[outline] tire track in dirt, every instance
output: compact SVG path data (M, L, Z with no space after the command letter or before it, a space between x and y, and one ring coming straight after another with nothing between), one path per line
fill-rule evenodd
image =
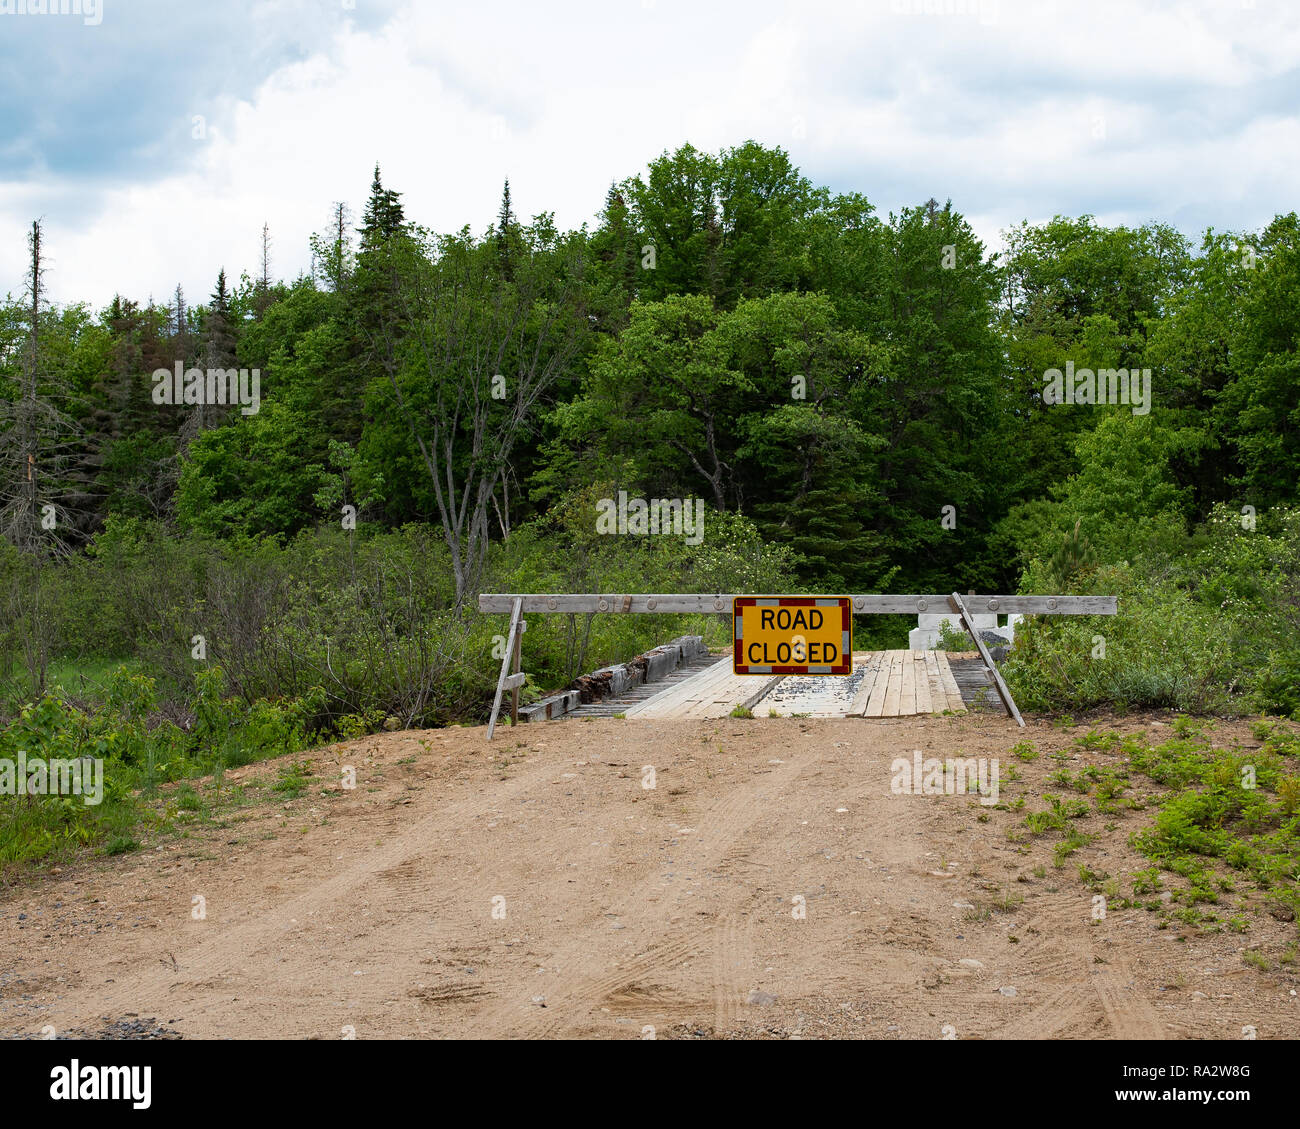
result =
M1056 1039L1079 1036L1096 1026L1098 1022L1094 996L1087 985L1071 983L1060 991L1048 996L1032 1009L1002 1025L985 1037L1007 1040L1034 1039Z
M669 920L688 894L684 889L667 903L658 903L664 889L660 874L645 878L613 911L642 940L640 956L597 977L584 976L580 969L591 963L597 943L590 935L574 937L545 963L548 971L545 1009L523 1001L523 993L475 1018L475 1035L482 1038L541 1038L553 1036L611 993L628 987L633 982L706 954L717 936L719 919L689 928L682 937L664 942L654 938L671 928ZM702 872L718 863L744 833L797 778L823 758L821 748L805 752L731 791L694 819L701 829L698 837L675 864L676 870ZM731 907L721 909L723 922Z
M713 969L714 1025L715 1031L722 1032L732 1029L738 1022L741 1005L746 995L744 971L752 967L753 955L752 935L746 924L734 914L726 914L715 927L713 942Z
M1164 1040L1164 1029L1150 1002L1135 988L1126 987L1122 982L1129 979L1131 971L1126 961L1117 957L1114 967L1098 966L1090 978L1111 1029L1117 1039L1134 1040Z
M256 959L297 928L290 919L304 920L323 907L336 907L361 891L383 903L409 903L414 893L409 887L385 890L385 884L377 880L421 858L440 831L462 831L472 817L500 808L505 800L553 780L559 766L551 762L537 767L494 791L479 793L454 802L422 817L381 846L369 849L345 869L276 905L271 912L248 911L243 918L228 925L206 926L205 934L191 949L178 951L179 974L172 968L118 971L112 984L99 984L62 1002L60 1011L72 1010L78 1023L89 1017L157 1007L172 990L184 986L204 990L214 988L234 965ZM414 884L422 888L434 886L434 875L421 875ZM60 1025L72 1026L65 1014Z
M1092 941L1094 927L1080 917L1082 903L1079 896L1060 895L1038 901L1026 922L1016 956L1019 973L1050 981L1066 981L1062 991L1047 998L1028 1012L1001 1025L988 1037L1006 1039L1060 1037L1060 1033L1088 1031L1102 1021L1115 1039L1156 1040L1165 1038L1164 1028L1149 1001L1126 983L1132 980L1128 964L1119 959L1113 967L1099 962Z

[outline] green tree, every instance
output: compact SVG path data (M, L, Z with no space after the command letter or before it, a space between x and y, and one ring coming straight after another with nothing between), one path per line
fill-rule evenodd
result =
M1235 379L1223 389L1213 416L1233 444L1242 467L1239 483L1259 506L1297 499L1300 480L1300 217L1294 212L1275 218L1258 240L1258 261L1250 271L1243 308L1241 330L1234 356Z
M303 452L315 439L304 415L275 400L266 400L255 415L240 418L240 423L205 431L191 443L182 461L176 500L177 518L185 528L208 536L229 537L242 535L288 537L314 523L316 494L326 485L326 473L320 462L305 462Z

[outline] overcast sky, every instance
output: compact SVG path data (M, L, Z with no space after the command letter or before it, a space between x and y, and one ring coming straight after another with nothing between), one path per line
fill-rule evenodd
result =
M609 186L686 141L710 151L751 139L783 147L813 182L865 193L882 215L905 205L950 198L990 247L1009 224L1091 212L1107 224L1164 219L1197 238L1203 229L1255 229L1296 206L1300 190L1300 6L1290 0L1217 0L1150 4L1032 0L861 0L857 3L672 0L426 3L388 0L0 0L0 292L20 292L27 226L38 216L46 225L51 296L101 306L115 293L165 302L179 281L192 302L205 301L220 266L232 277L257 268L262 223L271 226L274 274L289 280L310 266L309 233L326 228L332 200L344 200L359 217L376 160L413 220L441 230L492 223L506 175L520 215L552 210L562 228L593 221ZM22 12L58 4L85 6L80 15Z

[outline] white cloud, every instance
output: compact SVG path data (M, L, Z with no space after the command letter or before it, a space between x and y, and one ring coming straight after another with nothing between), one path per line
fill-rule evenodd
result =
M25 258L24 230L36 214L46 219L55 298L104 304L114 292L163 300L180 280L192 302L204 300L221 265L231 277L256 270L262 222L271 225L275 274L288 279L309 266L308 234L324 228L334 199L361 211L375 160L415 221L443 230L491 223L507 175L519 214L552 211L563 228L594 218L608 184L687 140L707 150L755 139L787 148L811 180L865 192L882 212L948 195L988 243L1010 222L1088 211L1130 223L1157 218L1227 227L1256 226L1293 204L1300 181L1295 107L1248 109L1251 91L1288 80L1300 47L1300 26L1285 7L1239 8L1236 2L1132 10L1121 4L1033 4L1000 0L971 14L945 14L945 0L877 0L876 4L687 4L656 0L649 4L493 7L410 5L381 32L341 26L332 45L270 75L249 100L211 108L209 129L186 172L158 177L141 167L129 184L74 190L53 181L0 184L0 289L18 289Z

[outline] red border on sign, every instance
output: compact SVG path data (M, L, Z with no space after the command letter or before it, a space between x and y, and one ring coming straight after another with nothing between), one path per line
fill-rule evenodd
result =
M852 622L851 597L834 597L841 612L841 631L849 634L849 648L842 662L832 667L825 675L846 675L852 673ZM733 601L733 674L746 675L751 673L750 664L743 662L743 640L735 640L735 618L743 607L757 606L759 597L736 597ZM808 663L801 666L772 666L768 670L752 672L756 674L787 675L808 675ZM819 597L778 598L778 607L815 606ZM809 677L826 676L820 674Z

